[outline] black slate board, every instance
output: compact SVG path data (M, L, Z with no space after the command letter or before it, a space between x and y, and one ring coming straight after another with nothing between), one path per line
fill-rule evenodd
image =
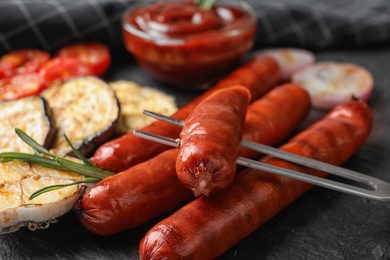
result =
M373 201L321 188L315 187L282 211L271 220L225 253L219 258L224 260L233 259L299 260L304 259L322 260L353 259L390 259L390 202ZM0 259L138 259L137 247L140 240L145 233L158 219L152 221L135 229L111 236L103 237L95 235L85 229L74 216L73 212L69 212L47 230L31 231L24 228L15 233L0 236ZM316 53L317 59L321 61L327 60L349 62L363 66L373 73L375 81L375 87L369 104L372 108L374 119L373 129L369 138L362 148L342 166L386 180L390 182L390 72L390 48L372 49L332 50ZM130 55L114 59L113 64L104 78L109 81L124 79L131 80L164 90L175 95L180 106L192 99L198 93L184 93L167 88L152 79L136 65ZM325 113L313 110L302 126L303 127L322 117Z

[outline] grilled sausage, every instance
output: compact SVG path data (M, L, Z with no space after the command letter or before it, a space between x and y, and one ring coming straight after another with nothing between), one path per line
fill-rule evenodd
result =
M170 149L145 162L136 165L122 172L101 181L88 190L75 207L76 214L81 222L86 228L99 235L109 235L138 226L160 215L173 210L195 198L191 192L181 184L176 175L175 164L179 149ZM273 89L262 98L252 104L248 107L243 136L249 140L271 145L281 142L307 115L310 108L310 98L306 91L299 87L291 84L287 84ZM257 155L252 152L242 151L242 155L247 157Z
M184 186L190 189L197 197L201 195L210 196L228 188L233 181L236 171L236 162L242 137L242 133L246 112L251 96L250 92L247 88L240 86L235 86L218 90L206 98L196 106L194 110L186 119L181 134L180 132L181 144L176 163L176 169L178 177Z
M218 89L224 88L235 85L242 85L247 87L251 92L253 101L255 100L277 85L280 80L280 71L276 61L269 57L260 57L246 63L243 67L239 68L231 73L228 77L220 81L210 89L177 111L173 116L178 119L184 120L199 102ZM115 172L123 171L131 166L148 159L167 149L167 146L137 137L131 133L127 133L101 146L94 154L91 158L91 162L98 167L107 170ZM157 121L143 129L145 131L175 138L179 135L181 129L173 125L161 121Z
M178 149L174 148L163 152L151 159L136 165L122 172L104 179L92 187L75 206L76 215L84 226L91 231L100 235L109 235L138 226L159 215L167 212L180 206L194 198L191 192L181 184L176 175L175 165Z
M229 189L218 196L197 198L151 228L140 242L139 251L141 259L214 259L252 232L309 189L312 185L285 177L274 175L262 171L247 169L237 175L234 182ZM365 103L353 101L339 106L330 112L327 116L293 138L280 148L283 150L329 163L339 165L349 158L364 142L369 134L372 121L370 109ZM326 173L311 169L273 157L266 156L262 161L269 164L326 177Z
M249 107L247 111L243 135L243 139L250 140L267 145L276 145L283 141L298 125L308 114L311 108L310 96L306 90L295 84L286 83L275 88L259 99L253 102ZM240 150L240 156L248 158L256 158L260 156L260 154L252 150L241 147ZM263 138L263 136L267 136L267 138Z

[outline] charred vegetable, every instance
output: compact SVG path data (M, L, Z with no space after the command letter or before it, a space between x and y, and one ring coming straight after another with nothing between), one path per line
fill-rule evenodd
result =
M55 135L54 120L53 122L52 112L47 103L42 97L34 96L12 101L0 102L0 152L9 152L9 151L30 153L34 150L24 143L15 133L14 128L19 128L25 132L40 144L47 148L48 148L54 139Z
M329 110L340 104L353 100L358 100L367 101L372 93L374 82L373 74L366 69L356 64L339 62L324 62L317 63L295 72L292 77L292 82L299 85L308 91L310 94L313 106L318 109L325 110Z
M0 153L0 234L14 232L23 226L27 226L31 230L46 228L50 226L50 223L56 222L56 218L64 214L74 206L78 198L81 196L84 184L97 181L106 177L113 175L113 173L102 170L92 165L87 158L82 155L75 149L66 136L63 136L78 159L73 157L65 158L57 157L17 127L14 132L28 145L34 150L33 154L14 152L8 152Z
M70 183L81 180L83 176L74 173L52 169L41 166L23 162L12 161L8 162L0 163L0 223L0 234L13 232L19 229L20 227L25 226L32 230L45 228L49 226L51 222L55 222L57 218L70 210L80 196L83 190L81 185L74 185L46 193L32 200L28 199L30 195L37 190L50 185Z
M120 81L111 82L110 84L115 91L117 97L120 103L121 111L117 133L120 134L124 134L133 130L142 128L154 122L156 120L151 117L144 115L142 111L147 110L169 116L176 112L177 108L174 97L166 94L161 91L141 85L131 81L119 80Z
M120 107L114 91L108 84L96 77L89 76L71 79L61 84L55 85L43 92L42 96L48 101L49 105L53 110L54 117L56 121L57 130L57 135L54 143L52 147L52 152L59 156L71 155L72 151L64 137L64 133L77 150L87 156L93 152L98 146L109 139L116 129L120 112Z

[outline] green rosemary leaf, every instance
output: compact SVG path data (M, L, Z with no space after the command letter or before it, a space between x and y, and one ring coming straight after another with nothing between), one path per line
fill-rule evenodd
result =
M55 190L67 187L74 185L82 184L87 183L95 182L99 180L100 179L92 178L84 178L83 180L70 183L64 184L53 185L47 186L38 190L34 192L30 195L29 200L31 200L45 193Z
M15 132L23 141L34 149L35 153L31 154L15 152L10 152L0 153L0 162L19 161L38 165L59 170L69 171L86 176L82 181L71 184L57 185L48 186L33 193L30 198L31 199L44 193L53 190L80 183L93 182L100 180L112 175L113 173L103 170L95 166L85 157L73 147L66 135L65 136L66 140L74 152L84 164L79 163L55 156L20 129L16 128ZM50 157L42 156L46 155Z
M5 153L0 153L0 162L4 162L17 161L30 163L35 164L46 167L61 170L67 170L66 168L61 165L56 161L53 159L45 157L40 156L35 154L31 154L15 152L3 152Z
M215 1L216 0L197 0L197 4L198 8L202 9L206 9L206 10L210 9L213 5Z
M16 133L22 140L36 151L47 155L51 157L54 157L54 155L52 154L45 148L39 144L32 138L20 129L16 128L15 131Z
M76 149L75 148L70 141L66 135L64 133L65 140L66 140L68 144L71 148L74 153L85 165L94 166L87 158Z
M68 170L73 172L78 173L87 177L91 177L101 179L103 179L109 176L113 175L113 173L106 171L103 170L94 166L91 166L82 164L67 160L63 158L57 157L56 160L58 163Z

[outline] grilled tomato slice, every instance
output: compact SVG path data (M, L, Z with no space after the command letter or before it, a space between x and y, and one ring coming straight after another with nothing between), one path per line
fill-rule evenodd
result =
M68 45L64 47L57 52L56 56L61 57L72 58L76 59L81 63L88 67L93 75L98 76L102 76L107 70L111 62L111 57L109 49L105 45L94 42L89 43L80 43L76 44Z
M13 51L2 56L0 60L0 78L9 77L18 74L26 74L38 71L50 58L50 53L41 50L31 49L23 49L19 50Z

